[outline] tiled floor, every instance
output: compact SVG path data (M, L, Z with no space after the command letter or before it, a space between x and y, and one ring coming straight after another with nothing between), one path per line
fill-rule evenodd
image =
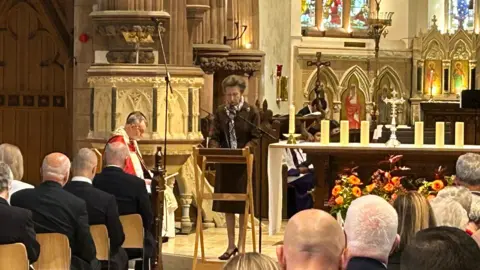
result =
M195 233L188 235L177 235L176 238L170 239L168 243L163 244L162 251L163 251L164 269L191 269L195 243ZM205 255L208 260L214 260L225 251L227 244L226 228L212 228L204 231ZM262 253L276 259L276 248L275 244L283 240L283 232L285 225L283 223L281 232L273 236L268 236L268 224L266 221L262 229ZM247 247L246 251L252 251L252 235L251 230L247 230ZM255 229L257 238L257 252L258 250L258 225ZM238 236L238 228L237 230L237 238Z

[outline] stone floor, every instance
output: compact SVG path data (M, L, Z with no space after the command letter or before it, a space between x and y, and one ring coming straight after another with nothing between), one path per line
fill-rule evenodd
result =
M178 235L174 238L170 239L168 243L164 243L162 248L163 252L164 269L167 270L173 269L177 270L184 269L191 269L195 243L195 233L188 235ZM214 260L225 251L227 244L227 239L226 228L212 228L204 230L205 248L205 255L208 260ZM263 222L262 231L262 254L268 255L276 260L276 248L275 244L283 240L283 233L286 223L282 224L282 228L281 232L273 236L268 236L268 222ZM251 230L247 230L247 247L246 251L252 251L252 235ZM257 236L257 252L258 250L258 226L255 228ZM209 266L208 269L214 269L215 267ZM238 228L237 230L237 238L238 236Z

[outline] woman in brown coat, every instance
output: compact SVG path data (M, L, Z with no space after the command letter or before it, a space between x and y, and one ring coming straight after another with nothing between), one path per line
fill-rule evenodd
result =
M240 149L245 147L254 148L257 144L260 137L259 131L244 120L245 119L259 127L260 121L258 112L255 107L248 104L244 99L243 94L246 88L246 83L241 76L231 75L222 82L222 87L225 97L225 104L218 107L214 119L213 126L210 132L210 137L209 148L221 148ZM247 172L245 164L218 164L216 167L215 193L246 193L247 179ZM233 255L239 252L235 242L235 214L240 214L240 233L244 223L244 212L245 202L232 201L215 201L213 205L213 211L225 213L228 236L228 247L225 253L218 258L221 260L227 260ZM242 243L241 236L238 243Z

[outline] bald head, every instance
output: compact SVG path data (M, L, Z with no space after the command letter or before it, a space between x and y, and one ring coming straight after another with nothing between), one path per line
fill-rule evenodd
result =
M94 179L93 178L96 172L97 164L97 157L95 153L91 150L87 148L81 148L75 157L72 164L73 172L73 176L82 176L90 179Z
M42 165L41 172L43 181L54 181L60 183L62 186L66 184L68 180L71 165L68 157L61 153L51 153L44 158Z
M302 211L298 213L289 220L285 231L283 247L278 247L277 254L280 263L287 269L340 269L342 254L345 247L345 236L342 229L335 219L329 214L320 210L312 209Z
M125 144L118 142L113 142L115 143L110 143L106 145L105 151L105 155L106 165L108 166L112 165L124 168L126 160L129 155L129 150Z

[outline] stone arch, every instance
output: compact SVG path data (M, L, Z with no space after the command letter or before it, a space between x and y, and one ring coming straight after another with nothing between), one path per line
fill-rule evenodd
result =
M348 83L352 77L354 77L358 80L359 84L359 88L362 92L365 97L365 101L370 100L370 97L368 89L370 88L370 85L368 77L364 70L362 69L357 65L355 65L346 71L342 77L340 81L340 91L337 91L337 100L340 100L340 98L347 89L348 87Z
M382 124L387 124L391 122L391 109L390 105L384 103L383 98L392 98L392 91L394 90L399 94L396 96L406 98L406 91L404 86L396 71L390 66L384 66L380 72L374 90L372 97L372 102L376 102L379 114L377 123ZM403 115L398 115L399 123L403 123ZM399 108L399 113L400 114L406 111L401 105Z
M432 39L426 44L428 44L425 48L426 48L423 53L423 58L425 59L440 60L444 59L446 55L444 46L442 46L442 43L436 39Z
M469 60L471 57L471 46L466 43L465 40L461 39L457 39L456 41L451 42L450 47L451 48L449 57L450 59L461 60Z

